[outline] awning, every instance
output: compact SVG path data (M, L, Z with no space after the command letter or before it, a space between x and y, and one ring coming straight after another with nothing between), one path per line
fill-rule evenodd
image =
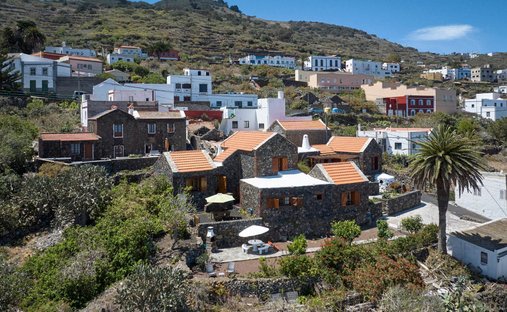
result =
M265 233L269 231L269 228L263 226L253 225L252 225L241 231L239 234L240 237L250 237L260 235Z
M219 193L217 194L216 194L206 198L206 200L208 204L215 203L220 204L232 202L235 200L234 197L228 194Z

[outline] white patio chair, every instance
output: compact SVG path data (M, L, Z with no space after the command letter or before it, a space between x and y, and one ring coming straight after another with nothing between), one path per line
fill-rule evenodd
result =
M243 253L248 253L248 251L251 247L251 246L246 244L242 244L242 249Z
M236 273L235 270L235 262L232 262L232 261L228 263L227 269L227 273L228 275Z
M268 251L270 246L268 245L263 245L263 246L258 248L259 255L260 254L267 253Z
M206 266L206 270L208 274L209 277L216 277L217 275L217 274L214 269L212 263L207 263Z

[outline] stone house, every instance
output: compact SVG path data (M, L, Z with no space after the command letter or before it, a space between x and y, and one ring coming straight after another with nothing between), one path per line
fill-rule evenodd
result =
M101 137L93 133L42 133L39 138L38 154L40 158L67 158L72 161L79 161L94 160L99 158L98 154Z
M374 139L361 137L350 137L332 136L326 145L313 145L311 150L310 150L305 154L300 154L300 158L306 159L310 167L320 163L327 163L347 161L352 161L356 162L362 172L367 176L371 177L377 174L380 174L382 170L382 149Z
M205 198L213 195L217 193L226 193L225 179L219 177L217 173L217 166L205 150L190 150L188 151L178 151L164 152L157 161L154 166L155 173L166 175L172 183L174 194L182 193L188 189L193 201L196 205L198 209L202 209L205 203Z
M321 119L317 120L280 120L276 120L268 129L267 131L276 132L284 136L291 142L297 146L301 146L304 134L308 135L309 140L311 144L325 144L331 135L330 131Z
M223 141L220 147L223 151L218 154L214 159L218 166L219 179L223 179L226 191L232 193L235 198L239 198L239 183L241 179L275 175L279 171L297 168L297 147L292 143L280 134L271 132L249 131L237 131Z
M244 179L240 180L241 196L241 206L246 209L252 208L256 213L270 229L270 237L274 240L287 240L299 234L303 234L312 238L330 235L332 221L337 220L353 219L361 224L367 222L369 182L354 163L345 163L318 165L308 175L296 170L279 171L276 175Z
M111 158L122 157L132 155L139 155L152 154L164 151L186 150L186 124L185 115L181 112L163 112L141 111L129 110L130 113L117 109L110 109L88 119L88 130L101 137L101 142L98 155L102 158Z

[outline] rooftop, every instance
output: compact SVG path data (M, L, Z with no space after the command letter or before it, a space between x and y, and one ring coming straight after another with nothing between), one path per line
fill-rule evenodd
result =
M139 115L139 119L168 119L185 118L183 111L171 111L167 112L151 111L137 111L138 115Z
M371 138L357 137L352 137L332 136L327 145L337 152L361 153L365 149L372 139Z
M217 155L214 160L216 162L222 162L234 153L235 151L240 150L249 152L254 150L263 143L270 138L277 134L272 132L250 131L238 131L235 132L225 140L220 145L223 150L223 152Z
M458 232L455 232L450 235L452 235L466 241L489 250L493 251L505 248L507 248L507 218L504 218L493 221L488 222L474 228Z
M207 153L203 150L192 150L188 151L178 151L168 152L162 153L171 166L174 172L193 172L208 171L216 168L213 162Z
M316 165L321 167L323 171L325 171L333 183L338 185L345 184L368 182L368 180L360 170L354 162L337 162L335 163L326 163Z
M378 131L401 132L428 132L432 131L432 128L395 128L389 127L387 128L374 128L374 131Z
M312 145L312 149L313 148L319 151L321 156L329 156L336 155L335 151L329 146L324 144L319 144L317 145Z
M83 60L82 61L96 62L101 63L103 62L99 59L91 57L86 57L70 55L65 55L61 57L65 59Z
M320 180L310 176L298 170L290 170L286 171L279 171L277 175L271 176L258 177L246 179L241 180L253 186L261 189L266 188L275 188L298 187L303 187L321 185L328 185L331 183L324 181Z
M96 141L100 139L100 136L99 136L94 133L41 133L39 138L43 141Z
M323 121L319 119L317 120L301 120L303 121L295 120L289 120L291 121L277 120L277 121L283 129L288 130L326 130L326 125L322 122Z

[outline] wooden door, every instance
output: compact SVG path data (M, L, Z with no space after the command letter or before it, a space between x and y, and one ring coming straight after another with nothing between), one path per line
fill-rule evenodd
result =
M84 143L84 159L87 160L93 159L93 148L92 143Z
M226 193L227 191L227 177L223 175L219 175L221 176L218 176L218 193Z

